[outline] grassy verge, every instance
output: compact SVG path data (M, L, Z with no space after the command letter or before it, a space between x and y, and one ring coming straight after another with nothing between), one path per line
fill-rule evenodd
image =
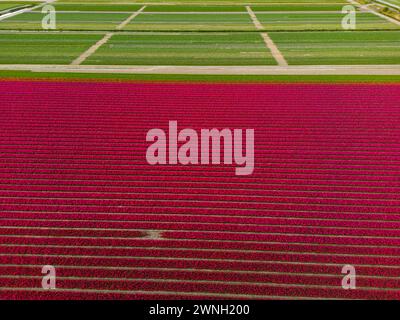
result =
M357 75L352 76L344 75L326 75L322 76L310 75L305 75L301 76L297 75L215 75L157 75L135 74L103 74L81 73L40 73L24 71L0 71L0 80L11 79L40 80L78 80L101 81L155 81L160 82L164 81L177 82L202 82L225 83L241 83L250 82L273 83L396 83L400 84L400 76L379 76Z

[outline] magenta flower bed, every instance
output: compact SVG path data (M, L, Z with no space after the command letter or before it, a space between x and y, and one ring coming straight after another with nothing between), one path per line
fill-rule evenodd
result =
M400 97L400 85L224 84L126 83L18 81L0 81L0 299L144 299L349 298L400 299ZM180 129L255 129L255 163L253 175L235 176L235 165L149 165L146 161L146 133L153 128L168 129L168 122L176 120ZM43 265L54 265L57 272L57 289L48 291L41 288ZM342 266L351 264L357 271L357 290L342 289Z

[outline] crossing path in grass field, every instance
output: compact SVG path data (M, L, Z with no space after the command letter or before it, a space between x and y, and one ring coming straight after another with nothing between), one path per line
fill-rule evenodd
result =
M73 65L79 65L82 63L89 57L94 53L95 53L97 49L103 45L108 42L108 41L113 35L113 33L112 32L108 32L102 39L97 42L86 51L83 53L70 64Z
M86 51L71 63L71 65L79 65L81 64L88 58L97 51L100 47L108 42L108 40L115 34L112 32L107 32L104 37ZM142 6L139 10L135 12L127 19L121 23L116 27L116 31L121 29L129 23L146 8L146 6Z
M118 66L126 65L129 70L133 66L152 66L161 70L166 66L187 66L189 71L191 66L228 68L238 66L260 66L266 73L275 70L264 66L310 66L314 73L319 71L312 66L321 66L324 71L328 65L384 65L388 66L400 64L400 22L393 21L379 14L358 7L357 14L357 30L343 30L342 23L343 18L342 7L351 3L346 1L306 2L289 3L282 1L267 3L261 1L245 4L226 2L222 5L198 4L181 2L161 4L156 1L150 4L83 3L59 2L54 3L57 14L57 29L43 31L41 22L43 15L39 9L0 21L0 64L11 66L17 64L58 64ZM283 68L278 74L292 71ZM195 69L202 73L204 69ZM366 67L365 70L375 69Z
M116 27L117 30L121 30L122 29L128 24L138 15L146 8L146 6L142 6L144 7L141 7L138 11L134 13L127 19L120 24Z
M288 65L284 57L272 40L266 32L262 32L261 35L267 47L271 52L271 53L277 62L279 66L286 66ZM264 28L257 18L257 17L253 11L250 6L246 6L246 9L250 16L257 30L264 29Z

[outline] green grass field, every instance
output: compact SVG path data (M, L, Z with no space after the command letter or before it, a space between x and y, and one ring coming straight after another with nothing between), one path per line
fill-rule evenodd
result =
M45 34L0 34L0 63L5 64L68 64L83 51L88 49L94 42L99 40L102 36L97 35Z
M182 12L178 13L145 13L140 15L123 29L128 30L163 31L254 31L254 25L246 12L242 13L229 14L219 13L208 13L206 12L201 14L186 12Z
M0 11L6 10L11 8L16 7L16 4L10 3L0 3Z
M129 65L203 65L207 66L220 65L275 65L276 63L271 54L267 51L261 37L256 33L188 33L184 34L174 33L153 33L149 34L137 33L139 34L120 35L116 35L105 45L98 50L89 58L85 62L85 64L108 65L106 64Z
M97 3L106 4L115 3L122 4L143 3L152 5L155 4L166 4L170 3L182 5L241 5L244 3L250 5L257 5L255 4L263 5L271 3L278 4L304 4L308 5L319 4L340 4L347 3L346 0L249 0L245 1L231 0L174 0L170 1L166 0L117 0L119 1L111 0L63 0L58 2L80 4L83 2L86 4Z
M385 2L387 2L397 6L400 6L400 0L385 0Z
M274 41L278 46L290 64L295 65L330 65L345 64L349 65L366 64L399 64L400 40L400 31L392 32L376 31L374 32L313 32L289 33L271 33L270 35Z
M36 4L35 2L26 2L16 1L12 2L6 1L1 1L0 4L0 13L3 11L7 11L11 9L23 7L21 6L32 6Z
M301 31L338 30L343 31L341 23L343 15L339 13L332 13L328 12L322 13L296 13L282 14L260 13L256 13L258 18L267 31L293 31L291 30ZM396 25L370 13L358 13L357 18L357 30L382 30L399 29L399 26Z
M109 11L118 12L132 12L137 10L141 8L141 5L135 4L101 4L86 3L86 1L83 3L63 3L65 2L60 3L56 2L52 4L57 11L72 11L70 12L79 11L84 11L105 12Z
M57 21L58 29L63 30L105 30L114 29L120 23L129 17L130 13L111 13L71 12L65 13L60 11L57 15ZM29 12L15 16L5 20L4 22L0 22L0 29L21 30L42 30L42 23L43 14L39 12Z
M356 12L357 30L342 30L342 20L344 15L341 11L348 2L344 0L251 0L247 3L231 0L177 0L169 2L165 0L152 0L140 1L120 0L114 4L109 0L88 0L83 3L77 0L63 0L52 3L57 11L56 20L57 30L42 30L43 13L40 8L0 20L0 64L70 64L111 31L113 35L80 62L84 65L135 65L220 66L275 66L279 62L261 35L266 32L289 65L370 65L400 64L400 25L368 12ZM21 4L21 2L0 1L0 10ZM254 21L245 6L250 6L258 22ZM132 17L141 7L143 11Z
M257 82L264 83L268 82L275 83L341 83L345 84L352 83L366 83L370 84L383 83L400 83L400 75L305 75L206 75L184 74L124 74L102 73L85 73L79 72L75 73L67 72L41 72L19 71L0 71L0 79L19 79L58 80L63 80L67 79L73 81L79 81L83 80L88 81L137 81L141 82L145 81L152 82L156 81L160 82L164 81L169 82L188 82L186 81L197 82L228 83L247 82Z

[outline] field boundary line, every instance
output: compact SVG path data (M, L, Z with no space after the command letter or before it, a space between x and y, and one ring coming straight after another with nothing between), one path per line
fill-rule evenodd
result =
M264 28L258 19L253 11L250 6L246 6L246 9L251 19L257 30L263 30Z
M263 38L264 42L279 66L288 66L288 64L286 60L283 55L273 41L269 36L267 32L263 32L262 31L261 36ZM263 30L264 28L258 19L253 11L250 6L246 6L246 9L254 25L257 30Z
M72 61L71 65L76 66L80 65L88 58L98 50L102 45L106 44L109 40L114 34L114 32L107 32L104 37L93 45L87 50L80 55L79 57ZM120 30L125 26L144 10L147 6L142 6L139 10L135 11L132 15L125 20L116 27L116 30Z
M277 62L279 66L288 66L288 64L286 60L283 55L273 41L266 32L262 32L264 33L261 33L261 37L262 37L265 43L271 52L272 56L274 57Z
M274 299L308 300L318 300L322 299L329 300L338 300L341 298L327 298L323 296L319 297L297 296L289 296L267 295L244 294L232 293L219 293L199 291L197 292L164 291L144 290L126 290L104 289L91 289L57 288L57 292L74 293L84 293L107 294L134 295L139 295L148 296L155 295L172 296L199 297L198 299L206 297L238 299L263 299L267 298ZM0 290L14 292L35 292L42 293L45 291L41 288L34 288L4 287L0 287Z
M128 24L146 8L146 4L139 9L139 10L135 12L129 17L115 28L118 30L120 30L122 29Z
M6 13L2 15L0 15L0 21L16 16L20 14L30 12L34 10L38 9L48 4L55 2L57 0L47 0L46 2L38 4L38 5L32 7L24 8L20 10L9 12L11 13Z
M289 66L285 67L279 66L186 66L161 66L157 65L153 66L143 66L135 65L131 66L123 65L81 65L27 64L0 64L0 70L29 71L39 73L51 73L55 72L68 73L100 73L107 74L111 73L120 74L162 74L219 75L316 75L400 75L400 65L331 65Z
M367 12L371 13L399 26L400 26L400 21L397 20L393 18L389 17L374 10L370 8L366 5L363 5L354 0L347 0L349 3Z
M109 39L113 36L113 33L112 32L108 32L104 37L93 45L87 50L72 62L71 65L79 65L82 63L89 57L99 49L103 44L107 43Z

